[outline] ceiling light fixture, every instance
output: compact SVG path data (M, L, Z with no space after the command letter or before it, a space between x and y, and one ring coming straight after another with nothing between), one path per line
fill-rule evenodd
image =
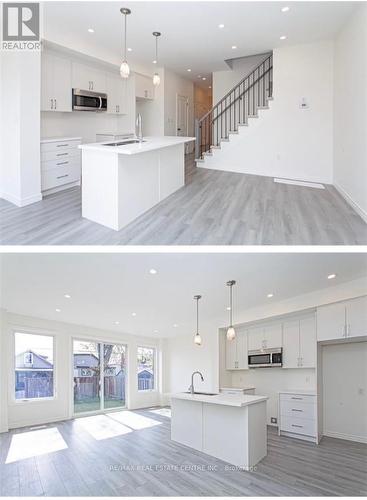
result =
M235 330L233 326L233 287L236 283L236 281L232 280L227 282L227 286L231 287L230 288L230 324L227 330L227 334L226 335L228 340L234 340L236 336L236 334Z
M237 49L237 47L238 46L234 45L231 47L233 50Z
M329 275L328 274L327 279L329 279L330 280L336 278L337 275L334 273Z
M120 74L123 79L125 79L129 78L130 73L130 69L128 64L127 61L127 54L126 56L127 50L127 15L131 15L131 10L127 8L121 8L120 11L121 13L124 17L124 59L120 67Z
M206 79L206 77L203 77L202 80L205 81Z
M281 11L282 12L288 12L290 9L290 7L286 6L282 8Z
M202 340L200 335L199 332L199 300L203 297L200 295L195 295L194 298L195 301L196 299L196 307L197 323L196 332L194 336L194 343L199 346L202 344Z
M88 32L90 33L94 33L94 29L92 28L88 28Z
M71 298L71 295L69 294L64 294L64 298L69 299Z
M135 312L133 312L132 315L134 317L138 314Z
M210 86L207 88L211 89L213 87Z
M178 327L178 324L173 324L173 327L176 328Z
M119 321L115 321L114 323L115 325L119 325L121 323Z
M54 310L59 313L60 311L61 313L61 309L57 308Z
M129 47L127 49L128 52L132 52L133 49Z
M156 40L155 43L155 51L156 49L155 61L153 61L154 64L158 64L158 37L162 36L160 32L153 32L153 36L154 36ZM153 76L153 85L155 86L159 86L160 82L160 78L158 73L156 71Z
M154 330L153 334L154 332L155 334L158 333L158 330Z
M273 293L269 293L268 295L267 293L267 298L272 298L274 296Z
M286 40L287 38L287 36L283 35L281 37L280 35L280 40Z
M191 72L191 71L190 67L188 70L187 68L187 72Z
M219 29L223 29L225 25L223 24L219 24L218 27Z
M150 269L149 273L153 275L157 274L157 270L153 268L151 269Z

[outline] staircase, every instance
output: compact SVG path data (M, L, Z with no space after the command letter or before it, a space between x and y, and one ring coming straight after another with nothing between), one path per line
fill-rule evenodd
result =
M240 127L248 126L250 119L258 117L258 110L269 108L269 100L272 100L273 82L273 58L272 54L268 54L261 62L234 87L209 111L200 119L196 120L195 127L196 142L195 145L195 157L197 164L204 163L207 156L213 156L216 149L221 149L221 143L230 141L231 134L238 134Z

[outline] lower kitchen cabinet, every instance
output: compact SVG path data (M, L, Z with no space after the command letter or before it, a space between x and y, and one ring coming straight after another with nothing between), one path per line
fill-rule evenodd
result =
M279 435L284 435L295 438L314 442L318 443L317 422L317 398L316 394L301 392L296 392L292 393L288 391L279 393L279 406L278 413L279 417L278 431Z
M236 330L236 336L234 340L226 340L226 370L242 370L248 368L247 351L247 330Z
M326 305L317 308L317 340L322 341L344 339L367 336L367 296L363 296L354 299Z

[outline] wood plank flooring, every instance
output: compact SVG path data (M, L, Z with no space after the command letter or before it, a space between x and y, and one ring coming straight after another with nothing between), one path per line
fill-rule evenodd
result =
M82 418L49 425L44 427L57 429L67 445L66 449L5 464L10 444L13 436L26 433L32 429L19 429L0 435L0 496L236 496L367 496L367 445L331 438L324 438L319 446L306 442L278 436L275 429L268 428L268 456L258 464L255 471L247 472L235 469L224 462L170 441L170 418L148 410L132 412L160 424L105 439L96 439L99 435L93 436L94 426L87 431ZM104 423L101 428L108 434L109 426ZM110 414L104 418L116 425Z
M79 188L73 188L47 197L40 202L21 208L0 199L0 244L9 245L190 245L354 245L367 244L367 225L332 186L326 186L325 190L274 183L272 178L194 168L192 155L186 158L186 185L181 189L118 232L81 218L81 196Z

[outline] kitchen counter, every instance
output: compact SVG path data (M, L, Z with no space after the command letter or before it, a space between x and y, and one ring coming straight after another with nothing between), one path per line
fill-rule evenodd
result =
M82 139L82 137L74 136L57 136L53 137L49 137L41 138L40 142L43 143L48 143L60 141L83 140Z
M139 154L185 143L195 141L195 137L167 136L160 137L144 137L143 142L118 146L105 146L107 144L120 141L107 141L100 143L83 144L78 147L83 150L91 150L126 155L130 155Z
M185 143L193 141L192 137L167 137L145 137L144 142L117 146L107 146L102 143L84 144L79 146L82 152L82 216L97 223L118 231L179 189L184 186L185 178Z
M267 396L229 394L207 395L179 393L171 395L171 439L175 441L242 468L249 470L267 455L267 440L266 407Z

